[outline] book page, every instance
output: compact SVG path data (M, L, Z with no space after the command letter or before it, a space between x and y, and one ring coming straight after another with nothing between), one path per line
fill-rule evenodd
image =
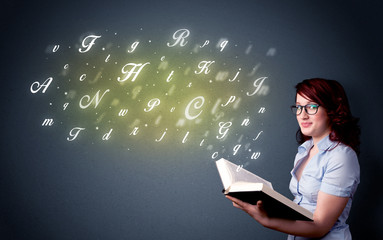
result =
M231 183L238 182L239 182L262 183L271 188L272 190L272 184L268 181L252 173L225 159L221 158L221 159L217 161L217 166L220 173L223 184L225 189L230 186ZM222 169L227 169L225 170Z
M229 187L224 193L227 194L231 192L239 192L256 191L260 191L262 190L264 185L263 183L245 182L239 181L241 182L235 182L231 185Z

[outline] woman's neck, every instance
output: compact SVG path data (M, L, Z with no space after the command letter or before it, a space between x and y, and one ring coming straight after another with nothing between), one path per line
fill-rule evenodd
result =
M314 148L315 147L317 147L318 143L324 138L328 136L330 133L330 131L329 131L324 134L318 137L312 137L313 141Z

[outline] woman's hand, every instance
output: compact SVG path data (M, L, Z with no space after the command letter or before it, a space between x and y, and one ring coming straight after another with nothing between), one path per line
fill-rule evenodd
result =
M312 238L318 238L322 237L327 233L328 233L339 217L344 209L349 199L348 197L341 197L335 196L319 191L317 201L317 206L313 216L314 220L312 221L307 221L291 220L279 218L270 218L264 210L261 201L258 201L256 206L242 201L236 198L226 195L226 197L233 202L233 206L242 210L248 214L262 225L271 229L293 235L302 236Z
M233 202L233 206L242 210L248 214L262 225L266 227L268 226L269 218L267 214L263 208L263 204L262 201L258 201L256 205L253 205L246 202L244 202L236 198L226 195L226 198Z

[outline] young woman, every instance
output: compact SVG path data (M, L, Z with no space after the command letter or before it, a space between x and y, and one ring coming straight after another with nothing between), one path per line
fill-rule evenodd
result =
M357 119L352 116L347 97L343 88L337 81L316 78L306 80L296 85L296 103L291 108L296 115L299 126L297 134L297 140L300 145L294 163L294 167L291 173L290 190L294 196L294 202L313 212L315 221L295 221L268 217L262 206L262 201L258 201L256 205L252 205L235 198L228 196L226 197L232 201L234 206L246 212L263 226L289 234L288 239L308 239L312 238L323 239L351 239L350 231L346 222L351 207L352 199L358 185L360 172L357 155L359 147L359 139L360 131Z

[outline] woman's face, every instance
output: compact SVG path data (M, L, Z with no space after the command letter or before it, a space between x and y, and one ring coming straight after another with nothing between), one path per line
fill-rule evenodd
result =
M316 114L312 115L307 114L304 108L301 113L297 116L297 120L302 133L307 136L311 136L316 143L331 132L329 123L329 119L326 110L320 106ZM296 105L304 106L308 104L319 104L314 102L303 95L297 94L296 99Z

